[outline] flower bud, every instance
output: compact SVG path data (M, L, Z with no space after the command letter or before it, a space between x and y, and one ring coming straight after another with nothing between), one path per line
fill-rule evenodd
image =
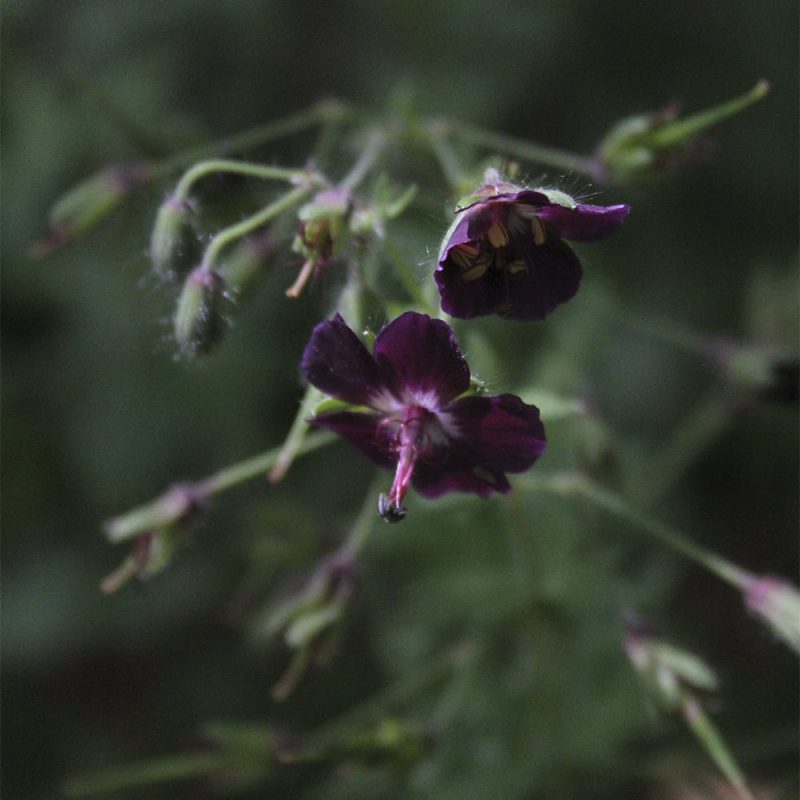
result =
M164 528L189 521L202 507L205 499L202 491L191 484L181 483L172 486L163 494L153 501L132 511L107 521L104 526L105 533L110 542L117 543L130 539L145 531Z
M224 332L225 322L222 310L225 287L223 279L215 271L197 267L185 280L174 319L174 332L181 354L189 358L209 352L221 339Z
M800 591L790 583L777 578L767 577L749 579L744 588L744 597L746 605L751 612L764 621L777 637L781 639L796 652L800 653Z
M656 705L662 710L672 712L683 711L687 692L699 690L707 692L715 690L718 684L716 676L702 660L690 652L674 647L658 637L637 620L629 620L627 634L624 641L624 648L633 666L642 677Z
M335 640L338 625L342 620L355 587L357 566L354 555L348 549L343 549L322 562L302 589L292 595L281 604L269 606L255 624L252 632L255 637L280 638L294 652L294 656L283 676L273 689L273 696L279 700L285 699L294 689L312 658L321 659Z
M698 144L698 134L727 118L738 113L767 94L770 85L765 81L760 81L750 92L707 110L682 119L678 115L678 104L672 104L657 112L632 116L621 121L611 129L599 146L597 156L601 175L618 183L629 183L652 178L691 157Z
M193 484L176 484L154 501L119 517L109 520L104 526L106 535L111 542L116 543L134 539L134 546L132 552L121 565L101 582L101 590L106 593L113 593L133 577L145 580L160 572L170 563L172 555L181 543L187 525L202 508L204 499L203 494Z
M348 223L352 209L352 198L348 190L343 188L333 188L318 192L311 202L302 207L298 212L299 228L292 245L293 251L304 256L306 260L296 281L286 292L287 296L294 298L299 296L304 286L315 270L323 266L333 257L339 254L346 243L348 235Z
M192 223L192 210L188 202L171 195L164 201L159 209L150 242L150 256L155 273L161 278L171 281L179 279L184 276L199 259L200 253L199 239Z
M132 551L119 567L101 581L100 588L106 594L114 593L133 577L143 581L152 577L166 568L181 539L178 529L174 527L166 527L141 533L137 537Z
M130 192L144 181L148 174L145 167L137 167L109 166L84 180L63 194L52 208L49 215L50 231L31 247L30 254L35 257L44 256L79 237L112 212Z
M800 399L800 357L771 348L755 346L745 346L723 341L716 341L709 348L709 353L727 379L737 386L767 401L797 404Z

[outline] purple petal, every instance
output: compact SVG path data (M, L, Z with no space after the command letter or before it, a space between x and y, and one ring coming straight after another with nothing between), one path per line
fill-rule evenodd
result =
M327 394L349 403L368 405L370 395L380 391L383 386L379 376L378 366L364 345L346 324L338 313L332 320L322 322L315 327L302 356L301 370L310 383Z
M536 215L552 229L558 236L575 241L591 241L605 238L613 233L622 223L630 211L630 207L625 204L610 206L601 206L580 204L572 208L555 203L541 208Z
M469 387L470 375L469 368L459 348L452 330L446 323L423 314L408 311L387 325L377 335L374 348L374 358L378 365L383 381L397 397L411 402L423 395L432 395L439 405L446 403L463 393Z
M333 431L347 440L379 466L392 469L398 460L393 446L393 440L380 415L355 412L344 411L324 414L309 421L313 426Z
M511 486L503 473L494 473L490 470L479 468L449 469L444 465L435 465L419 463L416 468L413 481L414 488L423 496L433 498L455 491L477 494L481 497L487 497L496 492L505 494L511 491Z
M462 278L462 271L454 261L447 257L437 266L434 276L440 293L442 308L452 316L463 319L495 313L507 318L526 321L544 319L559 305L574 296L579 288L582 272L580 261L562 240L552 237L542 245L536 245L530 240L518 256L528 264L528 269L512 272L505 268L490 268L478 279L467 281Z
M518 203L537 206L549 205L550 201L546 195L539 191L526 189L513 192L501 192L485 195L486 187L482 187L477 193L464 199L456 207L456 214L483 205L489 205L495 203L513 204ZM512 185L506 184L510 189Z
M459 432L459 439L467 448L476 465L496 473L525 471L533 465L546 448L545 432L536 407L525 403L515 395L506 394L488 398L476 396L459 399L445 408L442 412L448 415Z

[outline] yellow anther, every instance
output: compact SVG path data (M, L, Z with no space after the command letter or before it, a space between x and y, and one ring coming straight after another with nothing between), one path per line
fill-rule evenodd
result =
M490 243L493 247L498 248L506 246L509 240L507 231L503 225L495 221L492 224L487 233L487 237Z
M506 268L510 274L516 274L520 272L528 272L528 266L526 262L522 259L518 259L511 262L506 265Z
M458 247L455 247L450 252L450 257L455 264L462 270L469 269L472 265L475 258L469 255Z
M546 241L547 233L544 225L538 217L534 216L531 219L531 225L534 243L536 245L542 245Z
M463 271L460 276L464 281L473 281L479 279L486 273L488 265L485 263L476 263L469 268Z

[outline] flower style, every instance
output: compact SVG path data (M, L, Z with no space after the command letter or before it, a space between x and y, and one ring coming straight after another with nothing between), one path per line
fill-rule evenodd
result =
M406 515L401 502L412 484L423 496L436 497L452 491L472 492L484 498L494 492L507 493L511 488L505 473L527 471L545 450L546 440L538 409L510 394L488 397L465 394L470 387L470 371L448 324L416 312L406 312L384 327L376 337L372 355L339 315L315 327L302 357L301 370L309 381L320 390L354 408L319 413L310 423L343 436L378 465L395 470L395 478L388 495L380 495L379 512L386 521L398 521Z
M455 317L466 319L494 313L515 320L541 320L578 291L582 272L579 260L564 240L589 241L605 238L617 228L629 213L629 205L600 206L577 203L563 191L546 189L524 189L502 181L495 170L487 170L483 184L474 194L460 202L456 209L457 216L445 237L435 273L443 310Z

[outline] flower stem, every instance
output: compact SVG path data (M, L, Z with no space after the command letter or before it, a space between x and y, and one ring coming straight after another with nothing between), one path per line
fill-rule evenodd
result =
M427 142L430 146L441 168L443 174L450 187L460 193L465 174L459 159L454 149L448 139L449 124L445 121L434 120L426 125L424 129Z
M711 126L715 125L728 118L735 115L766 96L770 88L769 82L761 79L752 89L743 95L709 109L690 116L682 120L672 122L655 131L651 135L654 143L657 147L664 148L681 144L691 137Z
M257 126L229 137L176 154L154 165L152 175L153 179L160 179L211 155L217 155L248 151L274 140L294 135L317 125L342 120L351 114L347 106L337 101L326 101L314 105L310 108L295 114Z
M452 131L464 141L498 151L502 154L509 154L538 164L556 169L593 175L597 169L593 159L555 148L498 133L476 126L460 122L452 124Z
M366 177L386 143L386 135L384 131L380 129L373 129L368 137L367 142L359 158L348 173L339 184L341 188L349 190L353 189Z
M615 309L615 319L620 319L638 331L661 340L691 355L701 356L707 358L709 354L709 341L703 336L670 320L651 316L643 313L633 312L626 309Z
M99 794L105 796L135 787L146 786L219 774L228 769L235 769L236 764L229 755L193 753L188 755L177 755L133 765L111 768L86 777L80 777L69 780L64 787L64 794L68 797L80 797Z
M217 494L241 483L264 474L274 466L280 456L283 448L278 447L221 470L197 484L197 489L206 497ZM296 448L295 457L308 454L332 443L338 439L334 434L327 432L314 432L306 437Z
M205 271L211 271L222 249L232 242L245 236L293 206L298 204L310 194L312 190L311 185L303 185L294 189L256 213L236 224L224 229L216 234L207 248L202 259L201 269Z
M152 501L111 519L103 526L110 541L117 543L131 539L144 532L171 524L180 516L180 509L176 510L168 500L174 488ZM197 501L202 503L211 497L246 481L263 475L274 466L282 451L281 447L275 448L223 469L193 484L184 485L183 490L190 493ZM307 454L333 443L337 438L334 434L327 432L315 432L304 439L295 452L295 457Z
M279 483L285 476L300 448L309 430L307 419L313 413L315 408L324 397L323 393L313 386L309 385L302 400L295 418L283 446L282 446L273 466L268 474L268 480L272 483Z
M720 771L739 795L742 800L756 800L747 786L745 778L715 725L697 700L692 697L686 697L683 702L683 715L689 727Z
M585 476L578 473L567 473L536 479L529 479L527 486L532 489L540 489L568 496L577 496L585 498L597 506L625 520L658 541L709 571L725 582L739 590L743 590L753 578L748 572L694 542L683 534L667 525L630 506L625 499L601 487Z
M173 196L178 201L185 202L189 196L191 188L197 181L211 174L218 173L234 173L267 180L279 180L293 182L299 182L310 176L308 171L303 169L287 169L240 161L221 159L211 159L198 162L186 171L177 184Z

